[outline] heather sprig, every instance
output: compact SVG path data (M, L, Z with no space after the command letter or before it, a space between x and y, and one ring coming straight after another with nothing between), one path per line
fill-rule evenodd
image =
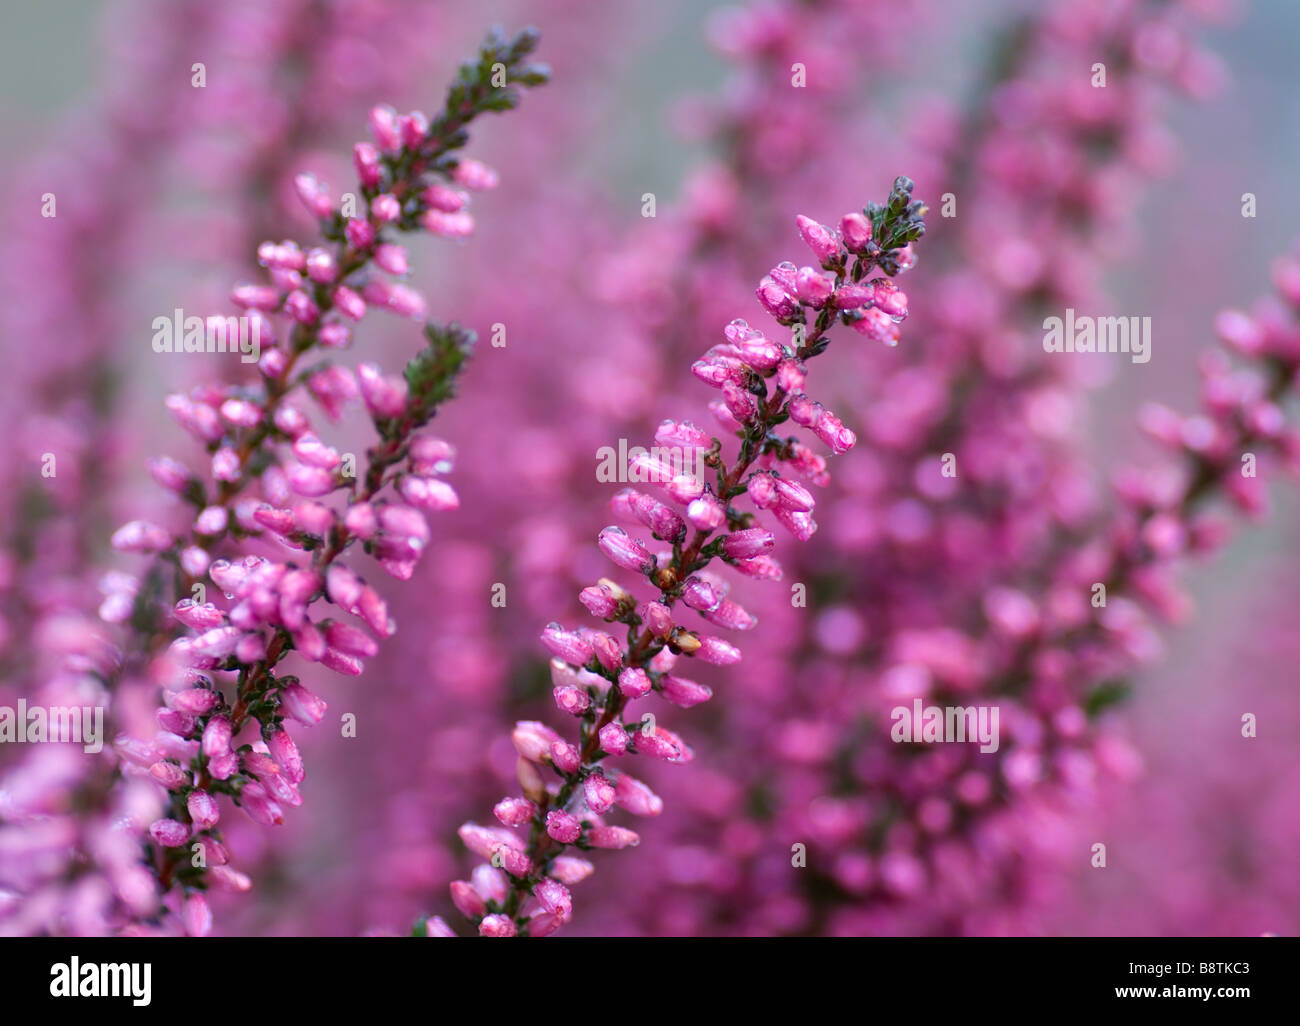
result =
M757 620L727 596L728 581L708 568L717 560L756 579L779 580L783 571L772 554L776 538L757 515L764 511L796 538L806 541L816 530L813 495L799 480L824 485L829 478L825 459L779 428L789 421L806 428L839 455L855 444L853 432L805 392L808 361L825 351L837 322L892 346L908 302L891 278L914 263L910 244L924 235L924 205L911 199L912 181L899 177L887 202L845 215L837 229L800 216L797 229L821 266L778 265L760 282L755 295L779 326L792 329L789 343L779 342L739 319L726 326L726 343L712 347L692 368L697 378L722 392L709 406L716 420L740 441L734 458L724 457L722 441L691 423L663 420L656 433L658 448L634 457L630 478L659 485L669 502L626 488L611 502L615 514L648 530L661 547L653 549L615 525L600 531L599 548L619 568L639 576L659 594L645 602L609 578L583 590L580 599L593 616L626 629L625 642L605 631L549 624L540 637L550 653L556 707L579 720L576 744L541 722L520 721L513 734L523 795L503 799L494 810L502 828L464 823L459 836L473 852L491 861L451 887L452 899L485 936L544 935L559 929L573 915L569 887L590 874L592 865L567 851L630 847L640 842L636 832L604 821L616 805L635 815L658 815L663 803L643 782L605 762L635 755L684 764L694 757L689 744L650 715L628 719L628 705L653 693L684 709L708 700L712 691L677 672L683 660L726 666L741 660L741 650L719 636L696 629L679 603L718 629L743 631L755 628ZM674 455L692 453L713 473L680 473ZM416 932L448 935L448 924L435 917L420 924ZM510 828L528 826L526 841ZM746 496L754 511L738 508Z
M408 579L430 540L425 514L457 508L457 493L443 478L455 459L452 446L421 431L453 392L474 336L457 325L425 324L426 345L398 378L369 363L353 371L328 361L304 367L305 357L348 345L352 328L375 305L412 318L424 317L424 297L398 280L407 273L407 252L391 236L419 230L457 238L474 230L465 190L495 187L496 172L460 153L475 117L516 107L521 89L545 82L546 67L528 62L538 35L529 29L510 40L494 31L473 61L465 64L435 119L376 106L369 115L374 142L357 143L353 154L364 213L349 217L314 176L303 172L294 181L300 200L318 220L326 244L305 250L293 242L264 243L257 252L271 283L240 285L231 294L264 339L256 387L202 387L167 400L179 423L203 443L211 463L205 476L168 457L151 462L154 479L195 508L192 523L176 534L151 522L132 521L114 534L114 548L157 555L142 582L123 574L103 610L110 621L130 620L140 635L133 650L143 654L166 649L168 668L151 672L166 688L153 740L119 739L119 755L168 789L171 807L148 828L156 850L150 855L164 893L175 883L185 891L183 917L188 933L206 933L211 918L203 892L210 883L245 891L250 880L232 869L218 830L218 795L227 795L258 823L279 824L285 805L298 806L305 769L286 722L319 723L326 704L278 666L291 652L353 677L394 628L382 597L343 556L358 542L393 577ZM357 396L364 400L378 437L359 469L315 433L302 397L310 396L332 420ZM189 597L208 581L226 595L229 607ZM321 618L322 599L370 629L343 618Z

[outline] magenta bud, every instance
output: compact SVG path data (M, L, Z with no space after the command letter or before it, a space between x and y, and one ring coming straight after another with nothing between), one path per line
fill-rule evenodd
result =
M460 211L467 205L468 199L467 194L460 190L454 189L440 183L435 183L426 188L422 194L425 204L430 208L446 213L454 213Z
M186 825L176 820L167 818L161 818L150 824L149 831L150 836L160 845L164 847L177 847L182 845L189 839L189 830Z
M152 777L169 790L179 789L189 782L189 775L176 763L168 761L158 761L151 766L149 772Z
M379 153L374 145L364 142L359 142L354 146L353 155L353 160L360 184L366 188L373 188L379 185L381 172Z
M620 774L615 783L615 800L618 805L634 815L645 816L658 816L663 810L663 800L642 782L626 774Z
M366 284L363 292L364 298L370 303L402 316L413 318L423 317L427 309L424 299L417 291L404 285L379 279L373 279Z
M796 301L784 287L769 276L763 278L756 290L756 294L763 307L775 318L780 321L789 319L799 307Z
M579 599L592 615L602 619L611 619L618 614L620 603L609 587L603 585L585 587L579 594Z
M460 504L458 495L453 487L447 482L437 478L409 474L403 476L399 484L399 490L404 498L412 505L431 512L443 512L458 509Z
M587 860L569 855L559 855L552 861L550 871L552 876L568 886L572 887L586 879L594 872L594 866Z
M559 735L551 728L537 721L519 721L512 733L512 740L516 749L521 756L533 762L549 762L552 744L561 740Z
M693 655L702 661L714 665L731 665L741 660L741 653L739 649L717 638L710 636L700 635L699 639L701 643L700 647L694 651Z
M203 893L196 891L186 896L182 908L182 918L187 936L194 937L204 937L210 933L213 922L211 910Z
M513 919L503 914L492 914L484 917L479 924L479 932L482 937L513 937L517 935L517 928Z
M648 694L652 687L651 680L644 669L637 667L627 667L619 674L618 683L620 691L630 700L636 699Z
M724 555L732 559L750 559L760 555L773 548L775 544L775 539L771 532L761 528L751 528L733 532L723 539L721 548Z
M597 815L602 814L611 808L615 800L615 788L602 773L596 772L588 776L584 782L584 795L588 808Z
M600 729L598 736L599 745L602 751L615 756L624 754L627 750L628 742L627 732L621 723L611 722Z
M533 891L533 895L547 912L554 916L559 923L568 922L572 915L572 900L569 890L559 881L549 878L545 878L537 884ZM532 930L530 926L530 935Z
M843 215L840 224L840 228L846 248L853 252L860 252L872 238L873 230L871 221L863 214L859 212L852 212Z
M203 732L201 744L203 753L210 757L229 753L232 735L230 720L223 716L216 716L209 720Z
M821 263L826 264L841 253L840 241L833 229L800 214L796 219L798 230L803 240Z
M711 689L694 681L669 675L665 675L659 682L660 691L665 699L681 707L686 708L703 703L712 697Z
M472 234L475 226L474 218L465 211L448 213L433 209L428 209L420 217L420 224L432 234L452 238L461 238Z
M372 201L370 210L373 220L382 225L396 221L401 215L401 203L393 195L385 193L378 196Z
M388 273L398 276L406 275L409 270L406 251L401 245L385 243L378 246L374 249L374 259L377 265Z
M496 188L499 183L499 177L496 171L479 161L471 158L462 158L456 165L451 174L452 180L468 189L475 191L486 191Z
M600 548L614 563L622 568L647 574L655 569L655 560L645 548L626 534L621 528L614 526L604 528L600 533L598 543Z
M590 706L590 699L586 691L574 685L560 685L553 688L553 696L557 706L560 710L574 716L581 716Z
M240 807L255 821L266 826L279 825L283 823L283 811L278 803L269 796L265 787L255 782L246 785L240 793L239 800Z
M640 838L636 832L622 827L614 826L594 826L589 829L587 839L592 847L607 849L621 849L638 845Z
M537 812L537 807L535 803L525 798L519 797L507 797L494 806L494 813L498 820L508 827L514 827L521 826L529 822Z
M728 630L743 631L753 629L757 624L757 619L737 603L729 599L723 599L715 608L704 613L704 617L711 623Z
M344 228L345 236L352 247L359 251L365 251L372 246L376 238L375 228L367 221L357 218L352 218L347 221Z
M686 449L709 449L712 445L712 439L710 435L689 422L681 422L665 419L659 425L655 433L655 440L664 446L676 446Z
M298 784L305 778L305 772L301 755L296 745L286 731L281 729L272 733L267 743L271 756L279 766L282 774L290 783Z
M369 124L376 143L381 151L388 153L397 151L401 146L401 140L396 113L392 107L387 105L376 105L369 113Z
M303 171L294 177L293 184L299 198L308 211L316 218L322 219L332 215L332 205L327 189L315 175Z
M556 769L563 773L568 774L576 772L582 764L580 752L574 745L561 740L552 743L550 751L551 760Z
M721 599L709 582L697 577L690 577L683 587L682 600L689 607L698 611L706 611L716 608Z
M477 918L486 914L487 907L484 901L468 881L459 880L451 882L449 889L453 903L460 912L470 918Z
M726 523L726 509L716 496L710 492L704 494L690 502L687 508L687 518L693 526L700 530L712 531Z
M777 501L777 496L774 476L766 472L759 472L752 475L746 483L746 491L757 509L767 509Z
M831 296L832 290L832 284L820 271L811 267L804 267L799 270L796 280L796 288L798 297L805 303L815 308L821 308Z
M219 810L216 800L207 792L196 788L187 798L187 809L192 820L198 829L203 830L209 829L219 821Z
M283 710L292 718L305 725L311 726L320 722L328 708L326 703L302 685L294 684L280 690L281 703Z
M549 836L562 844L571 844L577 841L581 833L581 823L575 816L562 810L554 810L548 813L546 820L546 829Z
M566 631L557 623L551 623L542 631L541 639L543 643L554 656L574 665L583 666L593 658L593 649L585 638L574 632Z

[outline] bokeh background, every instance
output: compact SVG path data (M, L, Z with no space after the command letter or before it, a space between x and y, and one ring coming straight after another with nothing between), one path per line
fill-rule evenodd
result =
M256 242L307 231L286 184L304 166L340 186L350 180L344 160L372 102L429 109L489 23L538 25L556 78L511 115L476 128L470 152L501 169L503 186L475 202L480 231L464 244L417 241L413 261L434 316L509 333L506 349L483 347L438 431L461 446L461 510L436 521L433 553L409 585L386 581L400 634L360 680L320 679L331 709L358 714L358 738L306 737L308 800L274 836L252 825L232 828L232 844L256 881L254 892L219 906L220 932L404 932L418 913L450 913L445 886L470 866L453 831L511 789L510 723L544 709L549 685L536 633L549 619L575 619L575 590L604 572L590 540L609 496L591 472L595 450L704 402L687 368L693 355L721 339L693 333L707 302L679 312L681 294L642 286L645 264L691 260L693 280L729 299L779 259L803 260L791 220L798 211L829 221L907 172L932 205L945 185L915 153L924 111L966 106L1005 25L1050 4L985 2L862 4L855 30L819 43L850 82L832 97L846 124L797 159L840 167L832 188L743 209L756 223L749 252L683 254L672 239L700 168L718 157L700 110L732 94L735 63L708 42L720 4L697 2L292 3L288 20L255 3L200 15L197 4L48 3L9 6L0 40L0 179L10 227L4 240L4 425L11 485L58 427L31 384L67 346L64 380L86 392L104 435L58 440L90 450L99 474L76 504L88 590L92 566L122 563L105 544L110 528L157 505L142 460L186 447L161 405L168 391L242 369L154 355L149 323L177 306L219 308L231 281L252 279ZM1052 856L1015 841L1041 869L1014 893L983 891L972 914L874 914L871 898L768 881L764 858L779 861L802 836L754 810L757 778L784 772L743 739L775 732L781 705L750 702L776 688L747 660L704 717L689 780L655 782L670 805L636 852L607 855L583 889L573 930L592 933L864 932L1289 933L1300 927L1300 691L1296 668L1297 501L1290 481L1278 484L1270 514L1185 578L1195 606L1113 716L1143 770L1064 814L1070 829ZM1227 72L1216 96L1172 99L1160 116L1173 148L1166 172L1142 188L1099 269L1113 310L1153 316L1154 358L1144 366L1098 361L1068 435L1101 479L1137 449L1136 410L1150 399L1189 409L1216 312L1267 293L1270 262L1300 234L1295 4L1260 0L1224 7L1197 35ZM95 188L92 228L47 261L32 257L38 198L48 180ZM281 26L328 7L352 8L305 60ZM393 361L419 343L400 325L369 325L354 355ZM113 385L89 389L74 333L92 337ZM60 219L81 217L77 193L59 190ZM639 216L646 191L669 213L649 223ZM1259 715L1259 738L1239 739L1241 713ZM207 63L207 90L189 88L190 62ZM487 603L494 581L511 588L505 611ZM1107 843L1107 869L1089 866L1089 845ZM817 795L798 784L784 798L811 807ZM814 646L792 658L806 669L827 655ZM1256 194L1258 217L1241 217L1241 193ZM1090 74L1085 51L1060 76ZM884 903L926 905L925 889ZM11 524L46 512L8 508ZM920 283L909 289L915 309L927 303Z

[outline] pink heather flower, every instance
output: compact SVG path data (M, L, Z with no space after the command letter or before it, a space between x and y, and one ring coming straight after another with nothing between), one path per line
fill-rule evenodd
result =
M522 757L534 762L549 761L552 744L561 740L560 735L544 724L536 721L519 721L512 735L512 740L517 751Z
M861 252L872 238L872 223L860 212L851 212L846 214L841 218L840 229L845 246L850 252L857 253Z
M213 919L211 911L203 892L191 892L185 899L183 909L183 918L187 935L193 937L203 937L208 935L211 931Z
M768 313L780 322L785 323L799 307L797 299L773 278L769 276L762 280L756 290L757 297Z
M566 887L557 880L546 878L539 882L533 890L533 894L546 911L556 916L560 922L567 922L572 916L572 902L570 893Z
M698 635L700 646L691 654L702 661L715 665L729 665L741 660L741 653L739 649L732 645L712 636Z
M515 827L523 825L531 820L537 811L536 803L524 798L506 798L497 804L493 810L498 820L508 827Z
M622 693L630 700L642 697L649 693L652 687L650 678L644 669L637 667L627 667L620 672L618 679L618 686Z
M381 194L372 201L371 212L375 221L380 224L386 224L397 220L401 215L401 204L392 194Z
M590 705L590 698L584 690L572 685L563 685L553 688L553 694L557 707L562 711L575 716L581 716Z
M281 690L281 700L284 708L290 717L310 727L320 722L328 708L325 702L301 685L293 684Z
M369 123L371 131L380 150L387 153L395 152L401 147L401 143L396 112L390 105L376 105L369 111Z
M632 539L620 528L615 525L603 529L599 536L599 544L601 549L609 559L622 568L647 574L654 569L654 559L644 547Z
M136 520L125 524L114 533L110 543L115 550L127 552L156 552L167 548L171 542L171 536L164 528L146 521Z
M692 500L687 507L687 518L696 530L707 531L712 531L723 525L726 521L726 512L725 508L719 499L711 493L705 493Z
M591 876L594 871L594 867L588 860L568 855L561 855L554 859L551 868L551 875L565 885L572 887Z
M480 935L487 937L513 937L517 935L517 928L514 922L510 917L500 914L492 914L484 917L479 925Z
M496 188L499 183L499 177L496 172L481 162L471 158L462 158L452 172L452 179L466 188L475 191L488 191Z
M474 218L466 212L447 213L439 210L429 209L420 216L420 224L432 234L452 238L463 238L473 233L475 226Z
M482 898L468 881L458 880L452 882L449 887L452 900L456 907L461 913L470 918L476 918L487 914L487 907Z
M565 631L558 623L552 623L543 631L541 638L545 646L557 657L577 666L584 665L593 658L593 649L586 639L576 633Z
M622 827L601 825L592 827L588 830L587 837L588 842L593 848L620 849L638 845L640 840L639 835L633 831Z
M664 698L676 705L686 708L702 703L712 697L711 689L694 681L666 674L659 682L659 689Z
M401 284L373 278L363 289L363 296L368 303L381 307L399 315L414 318L422 318L426 312L426 305L422 296L413 289Z
M800 214L796 221L800 236L821 263L826 265L840 254L841 246L834 230Z
M160 845L164 847L177 847L183 845L189 838L189 830L186 825L176 820L164 818L156 820L150 824L149 831L150 836Z
M421 195L427 207L446 213L454 213L463 209L468 204L468 195L461 190L455 189L439 183L435 183L427 188Z
M601 772L595 772L588 776L584 782L584 796L588 807L593 813L602 814L610 809L614 803L616 795L615 788Z
M574 843L581 834L581 822L574 816L561 810L553 810L546 815L546 830L549 836L555 840L565 844Z
M332 203L326 188L315 175L304 172L296 175L293 180L294 187L300 200L309 212L317 218L322 219L332 215Z
M428 937L437 937L441 938L456 937L456 933L452 929L440 916L432 916L426 921L425 928Z
M283 776L292 784L298 784L304 779L305 773L302 758L296 745L286 731L278 730L273 732L267 742L271 756L278 765Z
M723 539L722 550L727 557L734 559L752 559L765 553L775 546L775 539L771 532L760 528L752 528L732 532Z
M598 739L601 750L611 755L621 755L626 751L628 744L628 737L627 732L621 724L615 723L610 723L598 730Z
M219 811L216 801L205 791L194 789L187 798L187 809L196 827L201 830L209 829L219 821Z
M799 300L815 309L820 309L830 297L832 292L832 283L824 275L816 269L811 267L804 267L799 270L796 279L796 289Z
M662 799L643 783L624 773L620 773L615 781L615 800L618 806L635 815L646 816L657 816L662 812L663 806Z
M574 773L581 765L581 756L576 746L564 741L557 741L552 744L550 753L552 762L556 769L562 773Z
M369 222L352 217L345 225L345 236L353 248L357 250L368 250L373 245L376 237L376 230Z
M592 615L602 619L610 619L617 615L622 599L608 584L602 583L584 588L579 595L579 599Z

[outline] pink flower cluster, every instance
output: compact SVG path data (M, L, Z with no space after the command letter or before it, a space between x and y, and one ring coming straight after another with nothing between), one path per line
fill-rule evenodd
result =
M611 507L625 521L648 531L661 547L653 549L618 525L600 531L599 548L618 567L642 578L659 593L645 601L610 579L583 589L581 603L601 621L626 626L626 642L603 630L548 625L540 637L550 653L555 705L580 723L576 744L537 720L519 722L513 734L523 795L504 799L493 810L502 827L464 823L459 836L472 852L490 860L468 880L451 884L452 899L485 936L544 936L563 926L573 915L569 888L593 872L590 863L566 850L632 847L640 841L635 831L604 821L616 805L637 816L659 815L663 803L644 782L604 762L634 755L683 765L695 757L687 742L648 713L629 722L628 705L655 692L672 705L688 708L710 700L712 690L679 672L683 661L726 666L741 660L740 648L715 634L692 627L677 602L712 626L731 631L752 630L757 620L727 596L728 579L707 568L718 559L748 577L779 581L783 568L771 553L776 538L755 512L743 512L734 503L743 496L801 542L816 532L813 495L801 482L828 483L827 459L776 429L788 420L806 428L838 455L855 444L853 432L806 393L807 363L829 347L829 329L838 321L875 340L894 343L908 302L890 278L914 263L910 245L924 233L924 205L911 199L912 181L898 178L887 204L844 215L838 230L800 216L798 229L818 266L780 265L761 281L755 294L768 315L793 333L788 345L739 319L726 326L726 343L713 346L692 368L695 376L722 394L709 405L716 422L741 441L735 459L727 462L721 441L690 422L663 420L655 435L660 448L635 456L628 473L659 487L669 502L631 488L617 493ZM716 473L716 484L682 471L680 456L694 452ZM432 934L451 934L446 921L434 916L423 927ZM560 779L548 782L542 773L547 767ZM528 825L527 841L512 832ZM878 267L886 276L868 277Z
M240 285L231 294L262 339L257 386L202 387L167 400L174 417L207 451L206 474L166 456L150 461L155 480L194 509L187 525L176 531L144 519L127 522L112 536L115 549L153 556L144 575L114 574L100 613L109 623L129 623L137 634L129 652L165 690L152 739L119 738L116 747L128 780L143 774L169 791L170 809L149 825L153 867L164 895L175 885L185 929L200 934L211 928L205 888L248 889L249 877L233 869L219 831L220 796L228 796L258 824L279 824L286 806L298 806L305 769L285 722L319 723L326 705L295 678L276 669L290 653L353 677L395 628L381 596L342 556L358 542L392 576L406 580L430 541L425 514L457 508L457 494L442 476L452 467L453 447L420 431L452 393L473 337L458 326L425 325L426 346L397 377L370 363L351 371L330 361L303 366L322 351L343 349L370 305L421 318L425 300L397 278L407 274L406 253L389 235L419 229L456 237L473 230L464 190L494 187L495 172L457 153L466 141L465 126L484 113L512 108L522 89L545 81L546 68L526 62L538 39L527 31L510 40L494 34L462 74L436 119L377 106L369 118L375 141L354 148L362 211L346 215L314 176L301 173L295 182L299 197L320 224L324 244L306 250L289 241L258 247L270 284ZM363 400L378 436L361 467L321 439L303 405L308 396L333 420L350 401ZM320 617L324 599L355 620ZM160 601L169 589L184 596L165 613ZM205 598L210 585L226 596L225 607ZM130 905L142 920L154 917L138 900ZM505 67L509 83L493 81L497 67Z

